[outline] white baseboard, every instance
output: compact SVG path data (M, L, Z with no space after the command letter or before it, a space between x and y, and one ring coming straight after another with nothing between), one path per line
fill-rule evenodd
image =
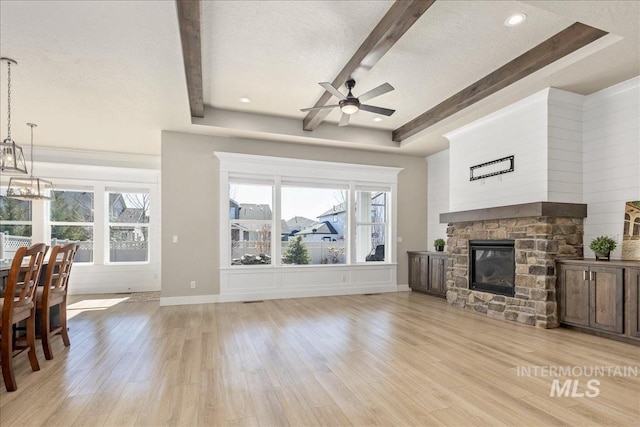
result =
M297 292L289 290L281 292L272 292L239 294L215 295L184 296L174 297L160 297L160 306L203 304L223 302L239 302L274 299L303 298L310 297L352 295L371 293L383 293L411 291L408 285L393 285L382 287L378 286L357 288L351 288L340 290L333 289L323 290L301 290Z
M212 303L221 302L220 295L200 295L196 296L189 296L167 297L160 297L160 306L186 305L201 304L207 304Z

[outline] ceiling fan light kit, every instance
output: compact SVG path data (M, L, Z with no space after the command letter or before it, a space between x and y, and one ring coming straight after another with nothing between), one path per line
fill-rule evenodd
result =
M367 92L359 97L355 97L352 93L352 89L354 88L356 83L354 79L348 79L345 84L349 94L345 96L329 82L322 82L318 84L338 99L340 103L333 105L329 105L319 106L301 109L302 112L339 107L342 113L342 116L338 126L345 126L349 124L350 116L361 110L387 116L391 116L395 111L390 109L363 104L363 102L391 91L395 89L389 83L385 83Z

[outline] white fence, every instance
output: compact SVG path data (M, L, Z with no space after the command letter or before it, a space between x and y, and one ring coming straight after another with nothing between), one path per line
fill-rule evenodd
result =
M148 260L148 242L144 241L124 242L115 242L110 242L109 262L135 262ZM0 233L0 259L12 259L19 247L32 245L32 237L16 236ZM93 241L79 241L80 246L75 258L75 262L93 262ZM61 245L69 242L69 240L57 239L53 238L50 245Z
M346 262L345 255L345 241L324 241L322 242L303 242L309 253L313 264L343 264ZM254 241L232 241L232 259L236 259L246 255L258 255L262 252L268 251L268 244L260 244ZM281 242L282 254L285 253L290 242Z

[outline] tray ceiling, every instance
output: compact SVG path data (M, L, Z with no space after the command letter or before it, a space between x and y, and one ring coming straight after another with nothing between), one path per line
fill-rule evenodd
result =
M0 52L20 62L13 72L13 126L15 139L28 140L27 120L38 123L37 145L150 154L160 154L160 130L178 131L390 151L415 155L427 155L445 148L448 142L440 135L551 85L586 95L640 74L640 8L638 2L614 1L494 1L490 2L437 0L370 70L357 81L355 96L388 81L396 89L367 103L397 110L393 116L374 123L375 114L356 112L348 128L338 128L339 111L333 111L314 132L302 132L303 107L313 106L324 92L317 82L332 81L394 3L390 1L201 1L202 94L206 118L192 121L190 114L175 2L140 1L136 2L91 1L0 2ZM401 142L391 143L391 132L575 22L580 22L611 33L607 36ZM503 22L513 12L525 13L528 19L518 27L506 27ZM6 110L6 69L2 69L0 112ZM5 118L1 116L0 129L4 138L6 130ZM251 103L240 103L241 96L251 98Z

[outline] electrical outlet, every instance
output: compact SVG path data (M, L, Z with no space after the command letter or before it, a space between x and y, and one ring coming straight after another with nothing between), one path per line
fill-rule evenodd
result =
M191 281L190 283L190 287L193 289L196 288L196 281Z

